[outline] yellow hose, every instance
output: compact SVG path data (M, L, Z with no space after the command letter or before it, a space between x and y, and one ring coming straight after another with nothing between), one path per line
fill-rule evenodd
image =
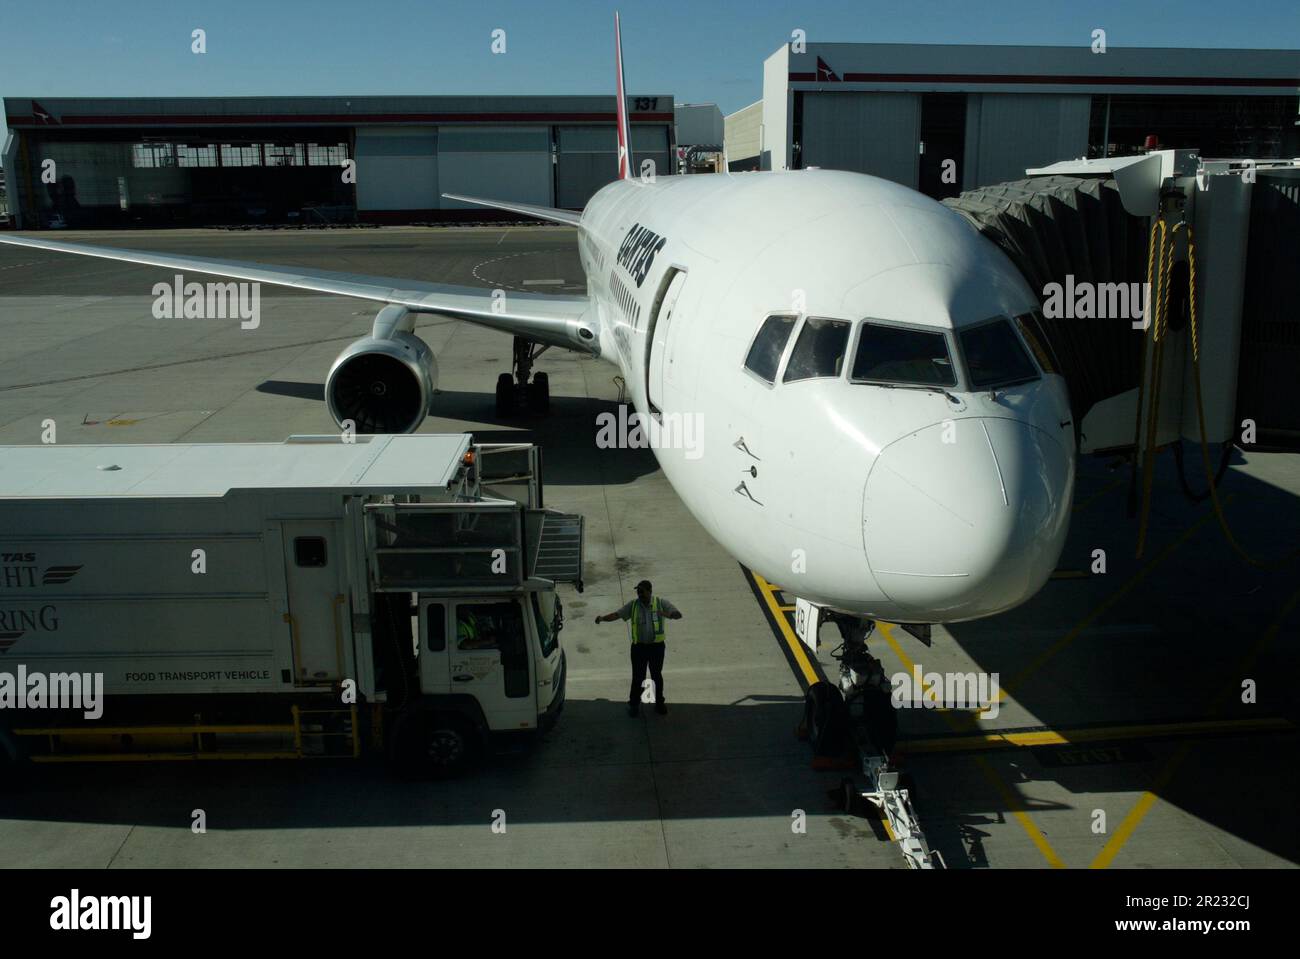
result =
M1153 309L1151 376L1139 383L1136 448L1140 445L1143 385L1147 383L1150 396L1143 462L1142 502L1136 556L1141 559L1144 549L1150 509L1157 436L1163 354L1167 330L1167 314L1169 298L1169 281L1178 231L1185 230L1187 238L1189 322L1192 353L1192 363L1201 456L1209 493L1219 526L1232 549L1249 564L1262 569L1277 569L1300 556L1300 547L1271 562L1264 562L1248 554L1233 536L1222 508L1210 459L1204 415L1200 369L1199 328L1196 310L1196 263L1193 230L1189 223L1179 222L1170 231L1162 215L1152 225L1148 254L1148 313Z

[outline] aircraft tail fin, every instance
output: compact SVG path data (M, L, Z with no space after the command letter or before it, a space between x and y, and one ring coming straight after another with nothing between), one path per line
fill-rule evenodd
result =
M632 179L631 167L632 159L623 66L619 14L615 12L616 78L616 111L618 131L618 179Z

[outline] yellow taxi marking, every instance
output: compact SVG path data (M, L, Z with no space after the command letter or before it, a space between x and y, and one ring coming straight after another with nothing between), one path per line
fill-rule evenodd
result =
M795 634L774 595L777 589L756 572L751 571L763 597L779 627L783 637L808 685L813 685L821 680L809 661L803 644Z
M1158 793L1172 780L1178 769L1189 754L1194 743L1188 742L1170 759L1149 790L1143 793L1112 836L1091 864L1091 868L1107 868L1156 802ZM1209 712L1217 713L1231 697L1240 690L1240 677L1250 674L1260 654L1278 635L1284 622L1300 602L1300 589L1290 595L1261 638L1243 660L1237 673L1228 682L1212 703Z
M917 754L1079 744L1098 741L1129 740L1194 736L1218 733L1230 734L1261 732L1293 732L1298 727L1284 718L1211 720L1169 723L1138 724L1056 730L1050 729L1003 733L995 732L930 739L909 742L906 751L910 754Z
M1054 657L1074 642L1082 633L1144 580L1155 568L1192 537L1198 530L1215 517L1214 511L1210 510L1176 539L1168 544L1122 586L1094 609L1061 639L1041 653L1015 675L1001 684L998 694L998 701L1003 702L1011 689L1020 685ZM1231 500L1232 495L1224 498L1225 504Z
M1005 785L995 771L982 756L976 756L976 763L987 780L999 794L1003 802L1048 864L1054 868L1064 868L1065 864L1052 847L1042 832L1029 816L1020 797ZM902 649L892 634L892 627L885 623L877 623L877 627L908 673L914 671L914 664ZM944 719L955 731L961 724L951 715L944 714Z

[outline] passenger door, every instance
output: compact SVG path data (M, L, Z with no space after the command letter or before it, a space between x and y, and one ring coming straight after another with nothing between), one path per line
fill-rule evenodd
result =
M465 599L456 602L449 636L451 692L472 694L481 705L489 727L495 732L537 728L537 715L531 634L526 616L533 614L522 607L518 596Z
M686 272L671 267L665 280L667 287L654 310L647 336L650 344L647 355L646 391L651 414L659 414L662 408L663 387L667 372L668 358L668 342L671 331L672 314L686 279Z

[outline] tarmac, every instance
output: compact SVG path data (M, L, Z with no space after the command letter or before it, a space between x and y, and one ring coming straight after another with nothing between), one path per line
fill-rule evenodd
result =
M903 856L877 821L843 812L830 797L851 770L813 769L809 747L795 738L807 682L835 675L833 628L824 626L817 654L800 647L790 628L794 598L746 571L699 527L663 477L650 451L597 449L596 416L618 406L617 370L603 362L549 349L536 362L551 379L551 416L496 420L495 376L509 368L510 338L463 322L424 317L415 329L439 357L439 392L421 432L471 432L482 441L529 440L544 447L547 505L586 516L586 592L564 591L569 699L558 726L532 749L491 757L461 780L405 782L376 762L307 761L40 766L0 793L0 846L6 867L402 866L828 867L905 869ZM935 629L929 648L897 627L880 626L870 646L888 671L997 673L1001 694L997 715L914 707L900 711L900 749L924 832L950 868L1295 866L1299 861L1296 676L1300 581L1295 568L1265 571L1240 560L1225 542L1211 504L1185 499L1168 453L1160 458L1147 546L1137 559L1127 463L1086 456L1079 465L1071 535L1056 575L1030 603L1000 617ZM322 399L323 378L337 352L370 329L375 305L262 287L260 325L242 330L237 320L154 319L152 287L170 272L0 245L0 444L38 444L52 420L60 443L279 441L291 434L336 432ZM532 292L585 290L572 229L556 227L479 227L330 230L59 232L61 240ZM1240 543L1266 558L1294 548L1300 526L1300 455L1239 453L1222 484L1225 515ZM671 713L627 717L627 627L591 621L628 600L643 577L685 613L669 625L665 683ZM205 812L206 832L191 829L196 809ZM1204 486L1190 450L1191 486Z

